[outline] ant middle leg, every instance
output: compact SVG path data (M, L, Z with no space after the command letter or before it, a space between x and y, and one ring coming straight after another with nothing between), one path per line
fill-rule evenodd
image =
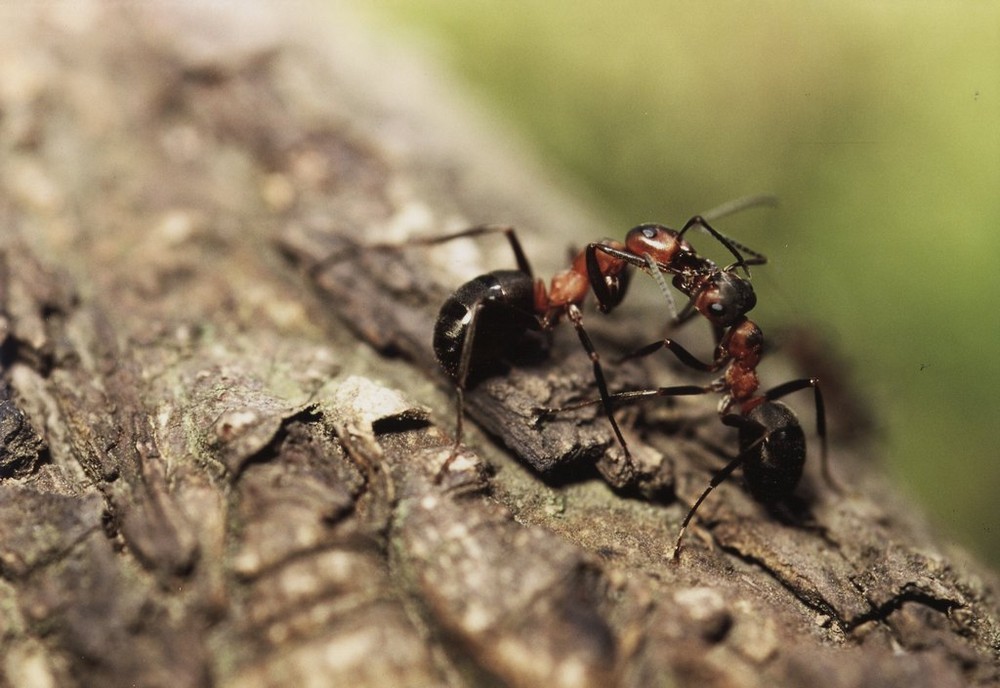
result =
M616 436L625 456L626 460L630 460L631 456L627 443L615 418L610 400L612 395L609 394L599 355L592 341L583 326L581 310L575 305L570 304L566 311L568 318L575 328L582 345L592 362L595 381L600 395L600 402Z
M691 396L709 394L717 391L714 386L684 385L642 390L630 390L621 392L602 394L601 398L584 400L561 407L537 407L533 409L535 414L541 417L552 416L562 413L570 412L601 403L613 427L617 429L617 424L613 416L613 409L618 406L636 403L650 399L669 396ZM626 447L626 455L630 456ZM624 441L619 434L619 438Z

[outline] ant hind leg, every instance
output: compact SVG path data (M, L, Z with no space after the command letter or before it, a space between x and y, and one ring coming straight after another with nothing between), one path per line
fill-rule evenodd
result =
M674 561L678 560L683 537L687 527L700 506L713 490L728 479L736 469L741 466L758 450L760 445L766 440L767 434L763 433L760 437L746 447L733 459L714 474L709 484L692 506L683 520L677 536L672 557ZM729 425L737 425L746 422L752 422L741 416L731 414L723 417L723 422Z
M475 226L456 232L439 236L425 237L416 237L409 239L407 243L411 245L436 245L463 238L473 238L490 234L502 233L507 238L516 261L518 270L532 276L534 275L526 255L517 236L515 228L509 225L486 224Z
M811 387L814 392L814 401L816 416L816 430L821 443L821 472L826 483L836 492L843 493L845 488L833 477L829 464L825 405L818 378L803 378L784 383L773 388L764 393L763 397L768 401L773 401L798 391Z

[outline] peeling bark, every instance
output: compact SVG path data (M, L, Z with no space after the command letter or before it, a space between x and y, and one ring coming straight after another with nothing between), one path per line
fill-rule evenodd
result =
M363 246L485 221L512 221L523 227L532 255L561 255L569 236L532 234L529 228L576 228L576 239L607 234L452 102L432 80L386 45L366 43L339 12L319 36L267 12L224 7L215 17L181 4L119 6L86 3L20 6L0 23L0 237L0 686L541 685L576 686L718 685L941 686L992 685L998 680L998 608L994 575L938 539L879 473L873 448L833 438L834 469L851 485L847 495L830 493L811 464L795 499L770 512L752 500L736 479L720 487L703 506L678 563L669 558L681 518L735 444L705 398L622 411L636 461L625 463L603 418L591 411L540 423L530 409L593 395L590 363L569 330L554 333L548 358L520 362L469 390L469 415L481 429L441 481L435 479L451 448L452 397L430 349L430 330L443 297L471 274L509 265L503 247L367 250ZM624 313L608 318L587 314L602 351L626 350L647 334ZM611 371L617 388L689 382L692 374L652 361Z

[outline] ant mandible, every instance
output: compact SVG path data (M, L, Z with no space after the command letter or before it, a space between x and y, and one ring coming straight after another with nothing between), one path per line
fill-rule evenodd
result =
M508 239L518 270L499 270L481 275L461 286L443 304L434 328L433 348L440 365L455 385L457 402L455 446L438 473L442 475L457 456L463 432L464 394L472 377L506 354L528 330L550 330L565 316L573 325L581 343L592 362L593 372L606 416L627 459L630 455L628 445L614 417L600 357L584 327L580 307L590 289L594 291L600 311L608 313L623 300L630 279L629 266L635 266L653 275L669 300L669 293L661 274L666 271L675 275L674 284L692 299L689 305L723 328L736 313L741 314L753 306L753 293L748 283L732 273L732 268L763 264L766 258L721 234L709 225L704 216L719 217L748 207L773 203L772 197L742 198L688 221L679 232L659 225L640 225L629 232L624 244L613 240L591 243L575 257L570 267L554 276L547 290L543 281L536 279L513 227L502 225L481 225L451 234L410 240L410 244L435 245L458 239L501 233ZM722 272L711 261L698 255L683 237L693 227L702 227L735 256L737 262Z

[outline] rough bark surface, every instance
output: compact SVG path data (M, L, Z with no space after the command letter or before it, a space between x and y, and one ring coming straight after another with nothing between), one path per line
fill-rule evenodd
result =
M363 244L443 231L482 221L513 221L524 227L529 252L556 266L567 242L611 234L566 202L498 137L474 126L462 106L389 44L363 40L349 17L314 8L308 23L225 3L214 15L178 3L76 3L6 4L0 24L0 315L0 686L541 685L564 686L958 686L994 684L1000 676L997 591L994 575L941 542L878 473L873 450L861 441L848 445L833 403L833 468L850 488L844 496L830 492L811 463L795 501L773 514L749 498L737 479L720 487L704 505L678 562L669 560L679 521L734 443L705 397L622 412L637 459L626 465L604 421L590 412L539 424L530 407L593 394L590 365L568 327L554 333L552 355L482 382L469 395L470 445L439 484L434 479L451 446L452 397L430 351L430 331L443 297L471 274L511 264L502 242L461 242L436 249L363 251ZM608 351L642 340L634 312L588 318ZM698 378L652 362L611 372L618 388ZM568 234L532 234L531 228L558 228Z

